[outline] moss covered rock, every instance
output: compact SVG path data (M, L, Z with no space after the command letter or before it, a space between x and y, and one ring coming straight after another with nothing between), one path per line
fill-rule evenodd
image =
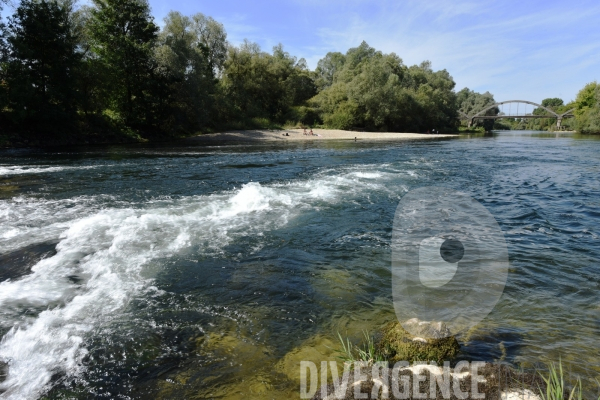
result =
M410 362L419 361L434 361L440 365L445 361L450 361L458 354L460 347L455 337L451 336L434 339L427 339L413 336L403 328L399 322L391 322L383 328L378 342L379 352L392 363L400 361L406 361Z

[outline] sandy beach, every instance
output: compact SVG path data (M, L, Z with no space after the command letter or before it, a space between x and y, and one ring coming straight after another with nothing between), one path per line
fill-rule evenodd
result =
M318 129L313 129L314 135L304 135L302 129L287 129L282 130L256 130L230 131L218 133L197 135L186 139L193 141L300 141L323 140L365 140L395 140L418 139L427 139L459 136L452 134L432 134L410 133L386 132L365 132L338 130Z

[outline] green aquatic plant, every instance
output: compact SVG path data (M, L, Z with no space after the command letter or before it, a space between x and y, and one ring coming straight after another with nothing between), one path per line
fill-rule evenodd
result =
M540 373L541 378L544 380L546 387L545 391L538 387L540 394L542 400L582 400L582 384L579 378L570 393L566 389L564 381L564 374L561 360L558 361L558 368L554 363L548 364L548 375L546 376ZM568 397L564 396L568 393Z
M362 347L354 345L347 336L345 340L338 331L337 335L343 349L337 351L339 355L338 358L345 362L366 362L369 366L377 362L385 361L384 356L376 348L373 337L365 330L363 332L364 338L364 342Z

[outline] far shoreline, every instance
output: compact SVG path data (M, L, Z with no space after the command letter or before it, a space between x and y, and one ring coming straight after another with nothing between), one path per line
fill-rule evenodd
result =
M359 140L364 141L429 139L458 137L460 133L438 134L391 132L371 132L324 129L313 129L314 135L303 135L303 129L248 129L244 130L229 130L213 133L202 133L181 137L169 137L160 139L154 138L133 137L113 135L109 136L93 135L88 135L77 138L53 139L48 141L22 136L16 133L9 134L4 137L0 136L0 149L52 148L51 149L87 146L99 146L153 144L166 144L183 143L194 144L232 142L273 142L331 140Z
M326 129L313 129L313 135L303 133L303 129L284 129L278 130L258 129L256 130L234 130L208 134L201 134L185 138L184 141L195 142L234 141L244 141L249 142L262 141L283 142L288 141L292 142L303 141L336 140L359 140L363 141L368 140L405 140L424 139L447 138L458 137L459 133L453 134L437 134L415 133L387 132L367 132Z

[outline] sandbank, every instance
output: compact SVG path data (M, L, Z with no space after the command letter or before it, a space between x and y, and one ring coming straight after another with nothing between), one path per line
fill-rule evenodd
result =
M447 138L459 136L456 134L435 134L413 133L387 132L368 132L337 130L323 129L313 129L314 135L304 135L303 129L286 129L282 130L256 130L228 131L219 133L203 134L188 138L185 140L198 141L294 141L340 140L393 140Z

